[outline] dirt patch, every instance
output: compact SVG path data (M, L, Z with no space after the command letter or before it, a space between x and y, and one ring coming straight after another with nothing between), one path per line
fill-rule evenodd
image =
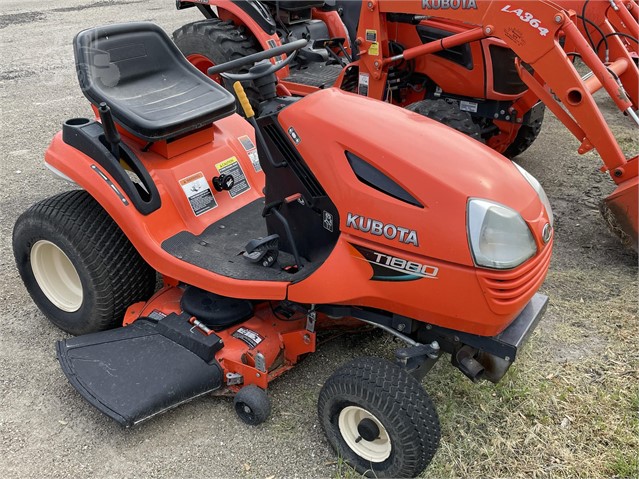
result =
M88 9L101 8L111 6L120 6L143 3L143 0L101 0L96 2L84 4L76 6L68 7L55 8L49 11L58 13L75 12Z
M0 80L4 81L21 80L28 78L32 76L36 75L36 72L32 70L16 69L12 69L8 70L4 70L0 71Z
M42 21L46 19L46 15L42 12L23 12L25 13L6 14L0 15L0 29L2 29L12 25L30 24L30 23Z

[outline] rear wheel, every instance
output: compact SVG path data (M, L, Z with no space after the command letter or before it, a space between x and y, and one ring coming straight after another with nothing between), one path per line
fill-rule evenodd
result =
M230 21L223 21L219 19L208 19L187 24L175 31L173 37L175 43L187 59L197 68L205 74L210 67L253 54L258 51L255 39L251 36L246 34L244 27L238 27ZM259 93L251 81L242 83L252 106L255 110L259 104ZM220 75L214 75L212 78L233 93L232 85L226 84ZM232 73L247 73L250 66L245 66L238 69L231 70ZM243 113L242 109L238 107L238 112Z
M143 260L123 233L102 207L86 191L76 190L63 193L35 204L19 217L13 230L13 248L18 270L29 293L38 307L53 324L65 331L76 335L104 330L121 324L126 308L133 303L148 299L154 292L156 278L155 271Z
M427 99L407 105L406 109L415 112L439 122L469 136L474 139L483 143L480 127L472 121L472 117L469 113L461 110L457 105L449 103L442 99L433 100Z
M319 419L330 443L341 457L361 474L369 474L373 477L415 477L430 463L437 449L440 438L440 428L437 414L429 397L415 378L394 364L380 358L360 358L349 363L337 370L326 382L321 390L318 402Z

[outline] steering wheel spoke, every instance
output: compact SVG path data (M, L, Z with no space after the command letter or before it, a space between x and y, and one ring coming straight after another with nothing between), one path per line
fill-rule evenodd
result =
M307 40L298 40L273 48L266 50L238 59L212 66L207 72L209 76L219 74L226 79L233 81L237 81L254 80L261 77L272 74L288 65L296 55L298 50L307 45ZM250 64L255 64L247 74L234 74L228 73L229 71ZM271 64L269 59L283 54L287 54L286 60L279 62L275 64Z

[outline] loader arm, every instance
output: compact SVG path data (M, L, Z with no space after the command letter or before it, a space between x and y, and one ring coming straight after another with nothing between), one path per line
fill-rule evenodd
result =
M388 67L395 62L433 53L461 44L487 37L495 37L503 40L518 57L516 61L522 81L529 87L529 93L513 106L513 115L522 115L536 98L541 99L578 140L580 155L595 148L604 162L603 171L607 171L618 187L607 201L614 201L616 205L610 205L622 228L636 248L637 236L637 156L627 159L606 122L593 97L593 93L603 88L621 111L639 124L636 113L639 81L639 72L620 36L612 35L607 38L608 63L604 63L591 46L577 26L579 19L574 10L567 10L550 1L527 1L421 0L371 0L363 2L360 24L370 30L372 24L377 32L377 42L369 42L364 31L358 32L361 59L360 74L370 74L370 96L382 97ZM440 40L405 49L401 55L389 56L388 44L390 32L386 24L386 13L399 13L446 19L466 24L467 30ZM602 5L612 6L608 1L594 0L586 7L599 14L594 21L606 35L615 32ZM560 42L560 38L570 49L571 56L579 56L592 72L589 78L582 79ZM596 31L592 42L601 40L602 36ZM533 69L533 75L524 67L524 63Z

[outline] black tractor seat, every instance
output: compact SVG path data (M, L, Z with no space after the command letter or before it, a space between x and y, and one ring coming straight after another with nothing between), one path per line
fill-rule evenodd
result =
M111 108L115 121L133 134L147 141L156 141L174 137L210 124L235 112L235 100L232 94L191 65L163 30L153 23L140 22L108 25L82 31L74 38L74 50L79 82L84 94L94 106L104 102Z

